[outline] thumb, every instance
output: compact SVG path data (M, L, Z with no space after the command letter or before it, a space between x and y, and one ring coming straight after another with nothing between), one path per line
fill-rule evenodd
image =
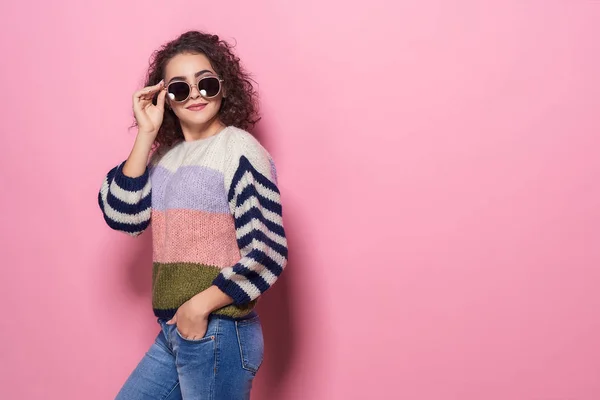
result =
M171 325L176 323L177 317L176 315L168 321L167 320L166 324Z
M157 97L157 103L156 105L159 109L164 111L165 100L167 92L167 90L163 88L159 93Z

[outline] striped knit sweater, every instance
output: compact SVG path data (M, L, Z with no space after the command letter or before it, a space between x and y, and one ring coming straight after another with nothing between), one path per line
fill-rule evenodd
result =
M235 318L245 316L254 308L260 295L270 288L280 275L287 264L287 242L282 219L282 212L275 165L268 151L249 132L230 126L215 135L199 140L178 142L169 148L157 150L152 156L143 175L133 178L122 174L123 162L110 170L105 178L98 195L98 202L108 226L132 236L138 236L151 224L153 248L152 297L153 313L158 317L170 319L182 303L214 284L234 299L234 303L214 312Z

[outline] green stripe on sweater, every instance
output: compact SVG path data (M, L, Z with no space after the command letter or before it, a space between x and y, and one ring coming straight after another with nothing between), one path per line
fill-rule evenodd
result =
M161 263L153 262L152 287L152 304L154 309L175 309L195 295L211 286L213 281L220 273L220 269L217 267L196 263ZM224 315L236 318L244 316L253 310L258 300L257 299L249 303L239 306L230 305L213 312L216 314Z

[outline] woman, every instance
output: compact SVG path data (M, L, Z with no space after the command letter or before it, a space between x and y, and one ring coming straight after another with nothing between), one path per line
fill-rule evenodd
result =
M215 35L190 30L154 53L145 87L133 95L133 109L138 132L132 151L126 160L109 171L99 192L98 201L109 227L137 237L152 223L153 251L152 294L153 309L161 329L155 341L118 393L117 399L249 399L252 382L262 362L264 349L261 322L254 308L260 295L270 288L287 265L287 247L275 166L269 153L248 131L257 121L256 93L248 77L228 44Z

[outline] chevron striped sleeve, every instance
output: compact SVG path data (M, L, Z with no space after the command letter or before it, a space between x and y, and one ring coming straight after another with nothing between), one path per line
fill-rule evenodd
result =
M287 241L282 220L282 208L279 190L277 186L277 178L275 165L269 153L254 137L247 135L240 138L234 156L230 157L225 169L225 183L229 207L234 219L237 243L240 250L241 259L235 265L223 268L212 283L234 299L234 305L245 304L256 299L273 285L286 266L288 255Z
M103 213L104 218L109 227L115 230L123 232L131 236L138 236L149 226L151 217L151 188L148 167L141 176L133 178L125 175L122 171L125 161L111 169L105 177L98 195L98 203Z

